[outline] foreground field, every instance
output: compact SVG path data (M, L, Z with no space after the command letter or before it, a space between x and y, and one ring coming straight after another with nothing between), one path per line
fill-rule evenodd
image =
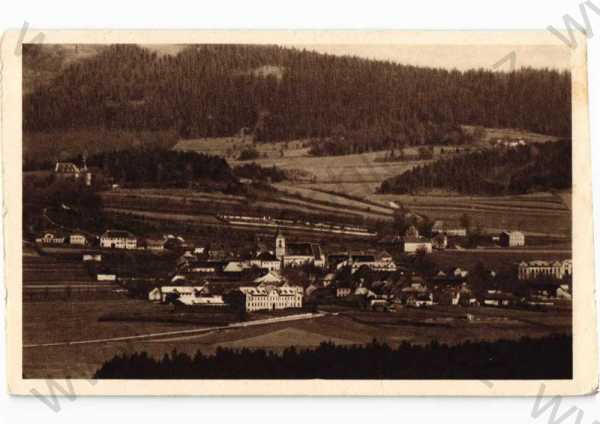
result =
M540 337L552 333L571 334L571 317L569 309L540 312L486 308L459 309L446 306L427 310L401 309L393 313L370 312L347 309L331 309L332 314L319 318L242 328L229 329L186 336L129 341L52 347L25 348L23 357L25 377L90 377L102 363L118 353L145 351L158 358L174 349L194 355L196 351L211 353L219 346L262 348L279 351L288 346L313 347L324 341L333 341L339 344L365 344L376 339L395 346L405 341L422 345L436 339L441 343L453 344L466 340L516 339L522 336ZM53 341L71 341L122 336L202 327L177 324L99 322L98 318L106 311L133 310L146 310L163 307L143 301L125 299L116 301L80 302L45 302L24 304L24 344L34 344ZM468 311L473 317L470 321L465 318Z

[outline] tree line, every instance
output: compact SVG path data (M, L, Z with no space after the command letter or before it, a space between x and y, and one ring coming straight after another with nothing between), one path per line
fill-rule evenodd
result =
M432 126L454 126L464 124L525 129L546 134L569 136L571 131L570 72L525 68L509 72L494 72L481 69L465 71L425 68L347 56L337 56L277 46L237 45L196 45L187 47L175 55L161 55L137 45L112 45L101 49L95 56L66 64L48 83L32 84L23 101L24 131L45 131L94 127L110 129L146 130L175 130L181 138L226 136L249 130L258 141L273 141L312 137L330 137L336 127L345 128L356 140L364 138L391 146L418 145L441 139ZM28 44L22 49L27 73L36 75L36 67L43 67L47 46Z
M388 160L404 160L403 146L414 144L421 144L429 146L440 145L458 145L470 143L475 140L473 134L466 132L461 126L445 123L438 124L429 122L424 125L419 125L418 130L421 136L408 138L385 132L380 129L369 129L347 130L344 126L340 125L333 129L331 136L313 141L308 153L314 156L331 156L353 154L384 150L390 150ZM418 154L420 159L431 159L428 147L424 146L419 148L424 150ZM399 149L397 159L394 151L395 147Z
M545 191L553 189L569 189L571 185L571 141L562 141L510 148L501 148L481 150L439 160L429 164L416 167L398 176L385 180L381 185L379 191L383 193L407 194L434 189L444 189L461 193L478 195L522 194L532 191Z
M94 378L103 379L306 379L311 378L340 379L572 379L572 337L565 335L551 335L544 338L472 342L468 341L450 346L434 341L426 345L417 345L404 342L395 348L375 340L366 345L341 346L327 341L314 350L289 347L280 354L262 349L252 350L245 348L238 350L218 347L212 356L198 352L193 356L175 351L157 360L146 353L121 354L104 363L95 373Z

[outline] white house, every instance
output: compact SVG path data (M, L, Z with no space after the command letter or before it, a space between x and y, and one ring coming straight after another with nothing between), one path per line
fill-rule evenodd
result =
M525 236L522 232L518 231L502 231L499 236L499 241L501 245L506 247L510 247L525 246Z
M134 235L127 231L117 230L108 230L100 236L100 247L104 248L108 248L127 249L129 250L137 248L137 239Z
M432 253L432 245L431 241L421 237L415 237L409 236L404 238L404 252L410 254L414 254L419 251L423 251L426 253Z
M101 262L102 260L102 256L103 255L99 254L85 253L87 254L83 254L82 260L84 261L82 262Z
M85 235L81 233L74 233L69 236L69 243L73 245L78 245L85 246L87 243L87 239Z
M101 273L97 274L97 281L110 282L115 282L116 280L116 275L114 274Z
M244 296L244 306L247 312L261 310L273 310L293 308L302 308L303 288L300 286L284 286L282 287L240 287L239 290Z

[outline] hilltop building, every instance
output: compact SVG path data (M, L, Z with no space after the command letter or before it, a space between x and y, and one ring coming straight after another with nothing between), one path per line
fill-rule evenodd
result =
M80 168L72 162L61 162L57 161L55 165L54 171L54 175L59 179L68 180L79 180L80 178L84 178L84 181L87 186L90 186L92 182L92 173L88 170L85 157L84 156L82 169Z

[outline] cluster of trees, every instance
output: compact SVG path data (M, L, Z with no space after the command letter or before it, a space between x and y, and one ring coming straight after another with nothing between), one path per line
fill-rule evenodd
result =
M537 190L541 191L553 189L567 189L571 187L571 141L562 141L507 149L491 149L473 152L441 160L422 166L418 166L400 175L384 181L379 192L404 194L433 189L445 189L467 194L485 194L489 195L510 194L519 194Z
M277 46L235 45L198 45L187 47L175 55L161 55L137 45L113 45L99 50L97 55L63 64L61 71L46 84L32 84L23 101L24 131L43 131L95 127L111 129L177 130L180 138L229 135L249 127L258 141L288 140L307 137L329 137L338 125L352 132L352 138L361 139L354 132L364 132L361 137L374 138L382 143L407 143L446 142L461 135L447 130L438 131L438 125L455 127L460 124L521 128L543 133L568 136L571 130L570 73L565 71L522 69L506 73L481 70L464 71L424 68L346 56L337 56ZM48 46L27 43L23 50L27 74L36 74L37 67L44 67Z
M41 228L47 224L44 214L53 221L68 228L85 228L95 230L101 229L104 223L103 206L102 198L98 194L94 187L88 187L81 181L64 180L51 178L40 181L30 178L23 181L23 206L24 231L34 233L36 229Z
M473 134L465 131L460 125L444 123L438 124L431 122L423 124L419 122L414 128L408 128L403 132L395 133L378 128L363 128L355 130L348 130L341 125L333 129L331 136L314 141L309 149L309 153L314 156L330 156L352 154L357 154L374 151L387 150L391 152L398 148L398 159L403 159L403 152L402 147L413 145L457 145L469 143L474 140ZM421 146L418 159L429 159L432 155L429 149ZM395 152L390 154L395 156Z
M104 363L93 377L103 379L305 379L311 378L338 379L566 379L572 378L572 336L554 335L545 338L472 342L468 341L452 346L432 342L427 345L415 345L405 342L395 348L376 341L364 346L339 346L332 343L323 343L315 350L300 350L293 347L288 348L281 354L263 350L217 348L214 356L197 352L194 356L174 351L157 360L145 353L121 354Z
M99 153L91 156L87 161L88 165L101 168L105 175L110 175L116 182L132 184L171 185L188 185L198 180L207 180L228 183L234 183L236 179L226 160L220 157L197 153L158 149L134 149Z
M280 182L286 179L286 175L284 171L274 165L271 167L263 167L255 163L250 163L237 166L234 167L233 171L236 177L241 178L246 178L254 180L263 181Z
M238 160L243 161L254 160L259 158L260 154L258 150L254 148L247 148L243 150L242 150L239 155Z

